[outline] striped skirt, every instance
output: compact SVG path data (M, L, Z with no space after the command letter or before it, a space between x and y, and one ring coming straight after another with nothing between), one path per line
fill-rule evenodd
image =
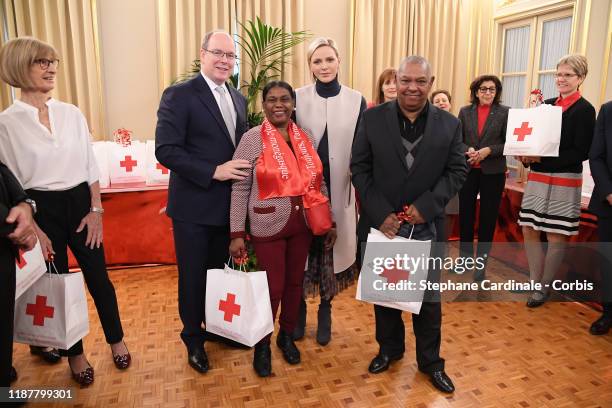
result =
M518 224L522 226L528 226L536 230L566 235L577 235L578 233L581 204L582 173L543 173L530 171L519 214Z

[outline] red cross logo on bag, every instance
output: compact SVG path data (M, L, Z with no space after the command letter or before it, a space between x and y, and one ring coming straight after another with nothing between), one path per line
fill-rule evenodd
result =
M54 314L54 308L46 305L47 296L36 295L36 304L27 304L26 311L26 315L33 315L33 325L40 326L44 326L44 318L53 318Z
M137 161L132 159L131 155L126 155L128 156L125 156L124 160L120 161L120 167L125 167L127 173L128 172L132 172L133 167L137 167Z
M529 122L522 122L521 127L517 128L514 129L514 133L513 134L517 136L517 141L520 142L524 141L526 136L531 135L532 133L533 128L529 128Z
M23 249L19 249L18 254L18 259L16 260L16 264L18 268L19 269L23 269L27 264L27 262L23 255L24 255L25 251Z
M156 169L161 170L162 174L168 174L169 170L166 167L159 163L156 164Z
M226 300L219 300L219 310L224 312L224 320L231 323L233 320L234 315L240 316L240 312L241 306L235 302L236 297L235 294L227 293Z
M394 268L392 269L386 269L382 272L380 276L385 277L388 283L392 283L396 284L402 280L408 281L410 276L410 271Z

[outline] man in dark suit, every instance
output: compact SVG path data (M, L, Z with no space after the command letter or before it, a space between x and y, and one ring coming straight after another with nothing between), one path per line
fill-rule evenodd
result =
M462 142L460 122L454 116L437 108L428 102L428 95L434 80L428 61L418 56L410 56L403 60L397 72L398 100L389 102L365 111L353 145L351 167L353 184L360 195L362 208L358 228L359 243L365 242L370 228L377 228L389 238L393 238L398 233L401 224L396 214L406 205L412 224L434 223L438 229L443 223L445 205L459 190L467 175L467 165ZM419 370L429 375L434 386L444 392L454 392L454 385L444 371L444 361L439 355L441 336L441 307L437 293L426 293L427 301L423 302L420 314L412 316L413 328L416 338L416 354ZM391 361L403 358L405 330L400 310L375 305L376 337L380 350L369 366L370 373L378 373L387 369ZM429 280L439 279L439 271L430 271ZM442 241L445 235L438 230L437 238Z
M203 328L205 303L206 271L212 268L222 268L228 257L229 237L229 215L231 188L231 180L242 180L247 174L244 170L250 167L248 161L231 159L242 134L247 130L246 115L246 100L237 90L225 84L233 71L236 55L233 39L225 32L216 31L205 34L200 52L201 72L186 82L167 88L164 92L159 107L156 134L156 156L160 163L171 170L168 198L167 213L172 219L175 245L179 275L179 313L184 326L180 336L188 349L188 362L196 370L203 373L209 369L208 359L204 349L204 332Z
M601 106L597 119L589 157L589 161L591 172L595 185L588 208L598 216L598 234L603 253L609 253L610 244L612 240L612 100ZM590 326L590 333L596 335L602 335L607 333L612 325L612 271L609 262L603 261L602 266L602 297L603 315Z

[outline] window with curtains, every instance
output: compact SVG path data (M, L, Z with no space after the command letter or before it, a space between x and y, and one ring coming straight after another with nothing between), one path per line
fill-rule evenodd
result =
M556 89L554 81L557 61L564 55L569 54L572 25L572 9L565 10L504 23L502 27L501 61L499 61L500 70L503 87L503 104L515 108L526 107L531 90L538 88L542 90L545 99L556 96ZM508 167L517 168L517 162L514 158L508 157Z
M501 57L501 77L504 89L503 102L507 105L513 107L526 107L529 91L539 87L543 92L545 98L552 98L556 93L554 78L557 60L569 52L572 23L572 9L568 10L529 18L507 23L502 26L503 34L503 41Z

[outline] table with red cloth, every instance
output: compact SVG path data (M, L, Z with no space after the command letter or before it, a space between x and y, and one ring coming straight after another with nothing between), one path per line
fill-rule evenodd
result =
M157 264L176 264L171 220L165 213L168 192L167 185L157 186L147 186L143 184L135 184L113 185L112 188L102 189L102 204L105 211L103 216L104 242L106 260L107 266ZM71 267L77 267L77 262L70 253L69 263Z

